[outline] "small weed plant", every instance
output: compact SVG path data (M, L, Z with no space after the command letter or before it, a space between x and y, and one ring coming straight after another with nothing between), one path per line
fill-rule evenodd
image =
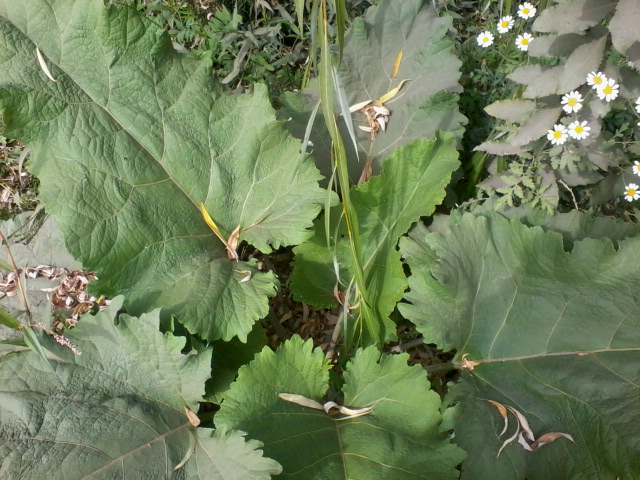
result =
M372 479L633 480L640 477L640 378L640 275L635 260L640 243L634 205L640 198L640 160L637 139L640 126L640 35L636 0L568 0L553 2L387 0L348 3L344 0L213 2L66 0L0 0L0 112L4 136L0 148L11 172L25 167L39 180L37 212L12 211L0 225L3 248L0 283L0 470L2 478L251 479ZM44 281L42 271L64 277L80 306ZM74 313L73 322L51 321L51 300ZM282 326L294 318L295 333Z

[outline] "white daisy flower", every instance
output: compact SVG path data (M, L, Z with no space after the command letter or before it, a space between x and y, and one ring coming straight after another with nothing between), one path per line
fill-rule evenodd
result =
M587 122L585 121L581 122L575 121L568 125L568 132L571 137L578 140L582 140L588 137L591 128L587 126Z
M560 124L556 124L553 129L548 131L547 136L548 140L551 141L552 145L560 145L564 144L568 137L567 129L564 125Z
M607 81L607 77L601 72L592 72L587 75L587 79L586 80L588 85L595 89L596 89Z
M493 34L488 31L483 31L478 35L477 40L478 45L484 48L486 48L493 44L494 38Z
M523 33L525 34L519 35L516 39L516 47L522 51L527 51L529 46L529 45L534 38L531 34L527 33Z
M599 99L609 102L616 99L619 93L619 86L616 82L615 79L609 78L606 82L600 85L597 89L597 94Z
M582 103L581 103L583 99L581 94L577 91L573 91L568 94L565 94L562 98L561 102L563 110L567 113L573 113L579 111L582 107Z
M634 161L634 166L633 164L632 169L633 173L640 176L640 161Z
M499 33L503 34L509 32L513 27L515 22L512 16L508 15L510 16L505 16L501 18L497 25L497 29Z
M535 15L537 11L535 7L530 3L529 2L525 2L519 6L518 9L518 16L526 20L526 19L533 18Z
M639 187L637 184L631 183L625 186L625 199L630 202L634 200L640 199L640 192L638 191Z
M640 96L636 101L636 105L635 107L636 111L640 114Z

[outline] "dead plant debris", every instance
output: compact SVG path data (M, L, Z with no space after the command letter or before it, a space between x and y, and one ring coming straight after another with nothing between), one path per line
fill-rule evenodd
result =
M51 282L51 287L40 289L48 294L55 319L52 323L54 332L60 334L66 328L70 328L76 325L81 315L93 309L102 311L110 304L110 300L103 297L97 298L88 294L86 288L90 281L96 278L94 273L81 270L69 271L63 268L42 265L35 267L29 267L24 270L25 277L29 279L44 278ZM17 295L19 276L24 272L20 268L17 272L13 271L0 275L0 299Z

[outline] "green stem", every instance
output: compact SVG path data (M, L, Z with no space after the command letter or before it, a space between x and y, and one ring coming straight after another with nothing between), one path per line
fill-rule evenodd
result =
M357 214L350 200L350 186L346 154L342 138L337 125L333 108L334 102L334 87L333 76L336 75L334 68L332 55L330 50L326 0L322 0L321 7L322 20L319 24L321 43L321 60L319 68L319 75L321 99L323 114L333 145L333 156L338 179L338 186L341 196L344 219L347 229L354 276L357 288L357 304L359 305L360 321L357 326L357 333L358 339L354 340L354 330L346 325L348 334L344 344L347 348L356 343L362 343L366 333L372 336L375 343L381 344L381 328L374 315L368 302L368 295L364 272L361 264L362 252L360 243ZM366 328L366 332L363 329L363 323ZM348 309L349 305L344 306Z

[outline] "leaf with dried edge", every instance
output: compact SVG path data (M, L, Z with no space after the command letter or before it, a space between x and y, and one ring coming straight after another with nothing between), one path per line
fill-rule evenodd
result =
M279 471L278 463L262 457L255 442L245 444L237 433L211 441L197 436L193 418L186 414L186 410L197 410L210 370L211 351L182 354L186 339L159 332L159 312L155 311L138 318L117 314L123 303L122 297L116 297L108 309L93 316L85 315L74 329L65 331L64 337L82 353L77 355L47 334L38 339L50 354L49 365L31 351L0 357L0 436L6 440L0 444L3 475L7 478L47 478L52 480L92 476L103 478L115 475L130 478L169 478L176 466L175 478L205 479L223 473L229 463L252 464L244 478L264 479ZM216 476L229 479L241 477Z
M216 419L216 424L249 432L250 436L263 441L265 454L278 460L283 466L283 478L306 480L324 478L333 480L408 479L423 478L426 471L430 479L457 479L458 473L455 467L464 457L464 453L449 443L446 434L440 433L440 400L431 387L420 365L407 366L408 355L381 356L377 348L373 347L357 351L353 359L347 363L343 386L344 404L350 410L341 409L346 416L332 416L318 408L328 389L327 363L321 351L312 349L312 342L293 337L274 352L267 348L251 363L241 369L237 381L228 392ZM279 398L282 393L296 394Z
M104 7L102 0L25 0L18 9L13 1L0 0L0 107L7 127L4 133L32 145L31 170L41 179L41 196L48 210L58 218L70 252L99 277L92 290L108 296L127 293L126 309L135 315L163 305L163 315L176 314L189 330L208 339L238 337L244 341L254 322L268 311L267 296L274 294L275 275L259 271L255 262L229 262L224 249L203 220L199 207L202 202L226 240L240 224L238 242L243 240L264 251L304 241L324 201L324 191L317 186L321 176L308 156L299 154L299 145L276 120L264 86L256 85L253 94L237 95L224 94L211 75L210 62L175 52L168 37L153 22L127 6ZM49 81L35 57L37 44L56 82Z
M640 320L637 314L640 286L640 276L635 259L640 243L638 236L619 240L617 251L608 238L574 240L571 252L565 251L562 235L535 227L529 227L494 213L483 216L452 214L446 232L426 234L421 229L400 245L411 271L408 304L399 304L400 312L413 321L426 340L446 349L456 349L458 361L464 354L474 369L465 371L461 382L453 386L449 400L459 403L455 415L456 443L471 453L463 467L466 478L509 480L520 478L546 480L550 478L631 479L640 477L640 435L636 427L640 419L640 378L637 366L640 361ZM532 453L516 445L506 446L499 459L495 456L502 442L496 434L502 429L501 417L482 398L513 406L529 420L533 432L564 432L576 441L556 442Z

